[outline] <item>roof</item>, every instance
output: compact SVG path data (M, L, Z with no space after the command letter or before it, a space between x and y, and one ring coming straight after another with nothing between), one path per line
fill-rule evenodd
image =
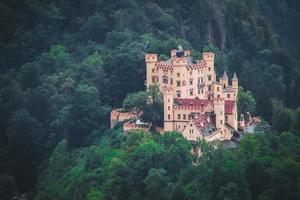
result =
M192 122L194 122L193 123L203 135L208 135L216 131L216 128L210 115L204 114L199 114L197 115L196 115Z
M121 121L129 119L138 117L140 113L136 112L123 112L122 109L114 109L116 110L112 110L110 114L112 119L114 119L120 121Z
M233 114L233 110L235 103L235 101L233 100L225 100L225 114Z
M227 79L228 77L226 72L225 70L222 78Z
M209 104L212 103L211 100L205 99L196 99L180 98L176 98L175 100L174 98L174 103L180 106L194 106L205 107Z
M238 80L236 73L234 71L234 74L232 80Z

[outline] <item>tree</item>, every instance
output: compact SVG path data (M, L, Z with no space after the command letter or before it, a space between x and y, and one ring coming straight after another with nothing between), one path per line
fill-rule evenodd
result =
M162 96L163 96L160 90L158 85L150 85L147 90L148 102L144 108L143 111L142 119L146 121L151 123L151 129L154 133L156 130L157 125L162 126L163 122L163 107Z
M79 84L76 89L73 99L72 104L67 107L67 117L66 121L67 133L67 138L68 144L70 148L78 147L84 144L84 140L85 140L87 136L91 134L93 130L98 129L100 125L108 124L106 120L107 120L108 108L101 105L99 98L99 94L97 89L93 86L83 84Z
M272 119L272 127L276 130L280 132L291 130L290 129L292 123L293 117L293 111L281 105L277 105L275 103L273 107L274 109Z
M36 63L27 63L21 67L20 74L20 82L23 89L32 88L33 88L37 87L40 81L40 72L38 67Z
M44 134L42 124L36 119L29 114L27 110L16 110L11 117L8 122L7 134L8 140L7 151L7 155L8 163L13 174L21 191L21 192L26 191L33 186L36 176L36 171L43 157L44 149Z
M250 91L246 91L241 87L239 87L238 96L238 100L237 104L239 113L241 113L246 114L247 112L254 113L255 111L256 106L256 102Z
M146 105L147 101L148 93L144 91L139 91L141 92L133 93L129 93L125 99L124 98L123 104L123 108L127 110L131 109L136 108L140 110L142 110Z
M171 190L173 188L170 188L171 184L169 179L166 175L167 172L166 171L162 169L157 169L153 168L149 170L148 175L144 180L143 182L145 183L146 199L161 200L165 200L169 199L170 193L171 192L167 190Z

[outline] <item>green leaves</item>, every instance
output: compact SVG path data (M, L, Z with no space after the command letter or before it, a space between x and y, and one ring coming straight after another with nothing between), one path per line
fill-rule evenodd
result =
M245 90L241 87L239 87L238 96L237 107L238 105L238 112L244 114L244 115L248 113L246 112L250 112L251 114L255 113L256 106L256 102L250 91L243 91Z

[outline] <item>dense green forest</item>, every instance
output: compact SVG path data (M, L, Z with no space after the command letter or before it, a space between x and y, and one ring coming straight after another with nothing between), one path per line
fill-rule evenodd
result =
M0 0L0 198L7 199L26 193L28 199L219 199L300 199L300 68L300 1L294 0L122 0L115 1L104 0ZM158 53L161 59L168 59L170 51L180 45L191 50L194 57L200 58L203 50L215 51L216 57L216 69L219 76L225 69L231 77L235 71L245 92L239 97L246 102L239 103L241 111L253 95L257 106L250 108L253 114L261 116L272 127L262 126L257 129L256 134L245 136L237 149L225 149L219 144L200 143L202 155L199 159L190 154L191 144L176 133L169 133L163 136L142 132L130 133L128 137L123 136L120 129L109 130L109 113L112 108L128 105L126 95L146 89L144 83L146 72L143 53Z

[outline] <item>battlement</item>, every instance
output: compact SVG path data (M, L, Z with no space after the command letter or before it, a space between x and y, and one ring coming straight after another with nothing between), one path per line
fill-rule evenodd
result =
M207 61L211 61L214 60L214 56L215 56L213 52L204 52L203 54L202 52L203 60Z
M173 94L173 89L174 88L165 86L161 89L163 89L163 93L166 94Z
M172 64L175 65L187 65L188 61L187 63L187 58L183 57L179 57L178 59L178 57L174 57L172 60Z
M225 98L221 97L217 97L213 99L214 104L219 103L224 103Z
M145 54L145 61L148 62L157 62L158 58L157 60L157 54Z

